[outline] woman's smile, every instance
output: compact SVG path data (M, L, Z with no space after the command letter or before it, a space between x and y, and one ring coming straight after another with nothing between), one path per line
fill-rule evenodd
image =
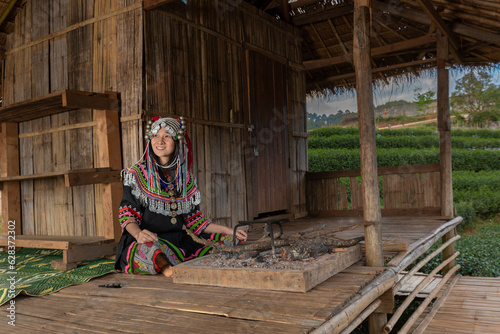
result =
M159 162L161 165L165 165L169 163L171 156L175 150L175 143L172 137L165 129L166 128L161 127L151 140L151 145L154 153L158 156Z

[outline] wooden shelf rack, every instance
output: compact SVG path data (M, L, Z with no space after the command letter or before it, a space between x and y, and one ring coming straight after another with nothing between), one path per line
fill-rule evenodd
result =
M121 233L118 221L118 207L122 194L122 186L120 182L120 170L122 170L119 112L119 101L118 94L114 92L97 93L69 90L63 90L0 108L0 149L1 163L0 183L2 194L2 216L4 222L15 221L15 247L63 249L63 259L52 264L53 268L66 270L76 267L76 262L102 256L113 255ZM77 109L93 109L97 140L99 147L97 161L98 168L45 173L30 175L20 175L19 160L19 130L18 123ZM66 187L93 184L102 184L102 199L103 235L89 237L73 236L22 235L20 181L64 176ZM3 227L3 235L0 239L0 246L8 246L8 229Z

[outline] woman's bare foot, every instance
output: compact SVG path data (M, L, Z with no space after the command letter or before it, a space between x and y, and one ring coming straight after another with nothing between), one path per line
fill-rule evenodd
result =
M165 276L168 277L172 277L173 275L173 269L170 265L166 265L161 269L161 273Z

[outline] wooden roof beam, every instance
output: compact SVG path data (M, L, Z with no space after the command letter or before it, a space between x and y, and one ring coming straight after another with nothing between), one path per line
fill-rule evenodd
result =
M404 50L416 48L416 47L431 43L436 42L437 38L437 34L428 35L405 41L395 43L380 47L374 48L371 51L371 57L379 55L388 54ZM304 66L306 70L312 70L324 67L336 65L348 62L353 62L352 52L347 55L340 56L323 59L306 61L303 62Z
M143 9L148 10L150 10L172 2L179 1L177 0L143 0Z
M390 5L380 1L372 0L372 5L373 9L382 10L387 12L391 15L403 18L426 25L431 25L432 21L428 16L423 13L413 10L408 10L401 6L397 7L393 5ZM456 23L450 24L450 30L456 34L467 36L481 41L491 43L500 46L500 37L498 34L464 24Z
M295 9L301 7L311 5L318 4L319 1L317 0L298 0L291 3L290 4L291 9Z
M335 26L331 20L332 19L328 19L328 22L331 29L334 33L338 41L338 44L339 46L342 50L345 55L348 55L349 53L349 52L345 46L345 45L340 36Z
M328 48L324 42L316 29L312 23L311 22L311 27L322 44L330 60L331 59L333 58L331 54L328 49ZM335 66L336 71L339 73L340 73L339 69ZM343 83L347 84L346 82Z
M329 24L331 28L336 36L343 51L345 55L348 55L349 53L345 47L335 27L330 19L328 19ZM379 72L378 74L381 79L388 85L389 85L389 81L387 79L384 75L384 74ZM378 67L373 57L370 57L370 60L372 67ZM347 26L348 26L350 30L353 30L352 27L349 22L344 15L344 20ZM354 66L351 61L351 63L354 69ZM376 36L378 36L377 33Z
M310 14L301 15L297 16L292 19L292 24L295 26L301 26L306 25L311 23L315 23L329 19L331 19L342 16L352 14L354 10L353 6L350 2L348 4L341 6L334 7L330 9L325 10Z
M428 59L410 62L398 64L382 67L372 69L372 73L378 73L385 72L397 69L415 66L436 62L436 58L432 58ZM335 76L328 77L316 82L316 84L335 82L337 81L355 77L355 72L350 72L352 73L348 73Z
M407 38L401 34L396 31L392 28L383 22L377 16L379 15L373 15L373 19L379 24L385 28L392 32L397 36L403 40L408 40L408 38ZM379 35L381 34L376 34Z
M290 6L288 2L288 0L281 0L281 11L284 19L286 23L291 24Z
M437 58L428 58L430 59L418 60L409 62L387 66L379 67L372 69L372 73L380 73L395 70L402 68L410 67L415 66L431 63L435 63ZM352 78L356 76L356 72L350 72L352 73L347 73L339 75L332 76L321 80L321 82L333 82L344 79Z
M303 45L307 51L308 52L312 55L313 59L315 55L314 54L310 48L308 43L304 43L303 41ZM309 71L305 71L306 74L307 72L308 77L310 77L314 82L314 78L313 76ZM320 87L316 82L315 85L318 91L322 90L321 89Z
M455 35L441 17L432 4L429 0L416 0L426 14L430 17L432 21L441 32L445 36L447 37L450 44L450 51L454 57L459 63L463 63L463 60L460 55L458 51L458 40Z

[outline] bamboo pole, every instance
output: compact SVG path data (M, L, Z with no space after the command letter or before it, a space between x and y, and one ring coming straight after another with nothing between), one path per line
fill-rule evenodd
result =
M381 305L382 301L378 299L371 304L354 319L345 329L340 332L340 334L348 334L352 332L358 326L371 314Z
M367 266L383 266L383 254L382 231L378 173L375 138L375 129L372 84L371 54L370 39L371 34L370 19L370 0L354 0L354 9L353 60L356 74L356 85L358 112L358 118L360 138L360 152L364 221L371 224L365 225L365 250ZM386 313L374 313L369 317L370 333L380 332L387 319Z
M406 334L410 330L412 325L413 325L420 315L425 309L427 306L434 298L441 289L454 274L462 266L456 265L445 275L440 283L422 303L412 315L398 333L399 334Z
M417 295L430 281L440 270L455 259L460 253L456 252L453 256L449 258L436 267L430 274L428 274L426 278L419 283L408 297L404 301L398 308L394 313L391 318L383 328L384 333L390 333L394 326L401 316L406 309L414 299Z
M450 294L461 275L460 274L455 276L448 286L444 292L433 305L432 309L413 332L412 334L423 334L430 322L435 316Z
M456 227L463 220L462 217L457 217L442 225L436 229L430 234L425 238L420 241L415 245L412 245L409 250L403 253L397 254L388 264L389 267L394 267L397 273L405 269L408 265L412 263L435 243L437 239L441 238L445 234Z
M440 252L450 244L457 240L462 238L458 235L453 238L449 240L438 248L421 261L414 267L402 278L401 278L395 286L394 289L395 292L398 292L401 288L416 272L433 258Z
M338 334L343 330L364 310L375 300L379 298L383 293L392 287L395 282L396 276L396 272L390 268L383 273L359 291L351 300L349 305L345 306L334 316L328 320L315 330L310 333L314 334Z

